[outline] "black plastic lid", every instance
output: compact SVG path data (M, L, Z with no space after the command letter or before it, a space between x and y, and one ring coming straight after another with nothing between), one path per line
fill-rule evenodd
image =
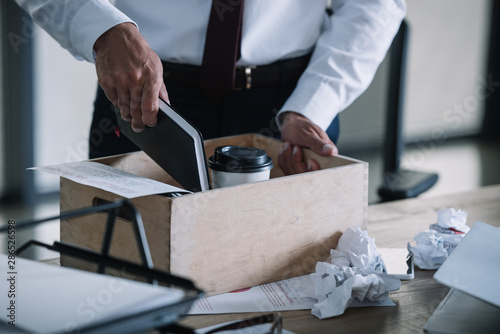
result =
M264 150L256 148L245 147L241 146L228 145L215 148L215 154L209 158L208 164L211 169L219 171L238 173L248 173L259 172L272 169L274 167L272 159L267 154Z

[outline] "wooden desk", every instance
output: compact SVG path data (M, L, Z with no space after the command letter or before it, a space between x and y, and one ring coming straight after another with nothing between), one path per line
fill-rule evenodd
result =
M341 316L323 320L318 319L310 314L310 311L292 311L282 312L284 328L298 334L305 333L421 333L423 326L447 293L449 289L433 280L434 271L415 270L415 280L403 281L399 291L392 292L390 296L397 306L392 307L354 308L348 310ZM436 210L451 207L468 211L468 225L472 226L476 221L482 221L500 228L500 185L486 187L469 192L432 198L419 198L372 205L368 208L368 234L375 239L378 247L405 247L410 240L414 245L413 236L417 233L427 229L429 225L437 221ZM257 314L230 314L202 316L190 316L183 320L182 324L198 328L234 320L243 319Z

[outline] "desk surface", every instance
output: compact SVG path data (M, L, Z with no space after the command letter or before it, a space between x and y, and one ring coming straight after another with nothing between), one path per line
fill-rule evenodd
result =
M434 271L416 270L414 280L402 282L400 290L390 293L391 298L397 305L393 307L350 308L341 316L324 320L320 320L310 314L310 311L290 311L282 312L284 328L298 334L305 333L420 333L425 323L448 292L448 288L439 284L433 280ZM417 233L427 229L429 225L437 221L437 210L450 207L465 210L468 214L468 225L472 226L478 220L500 228L500 185L481 188L474 191L432 198L419 198L372 205L368 209L368 234L375 239L378 247L405 247L410 240L414 245L413 236ZM200 315L187 317L182 324L198 328L234 320L243 319L256 314L246 314Z

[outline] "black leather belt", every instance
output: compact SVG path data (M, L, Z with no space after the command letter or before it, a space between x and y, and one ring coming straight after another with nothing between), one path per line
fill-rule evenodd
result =
M296 82L307 67L310 58L310 54L292 59L282 60L268 65L254 66L239 66L236 68L235 81L235 86L234 90L249 89L256 87L281 84L286 83ZM200 66L187 65L168 62L162 62L164 73L164 79L166 83L170 82L172 83L195 87L199 87Z

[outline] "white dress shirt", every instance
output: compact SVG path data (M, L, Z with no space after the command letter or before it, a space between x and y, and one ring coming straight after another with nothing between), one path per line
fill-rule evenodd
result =
M325 12L328 0L246 0L243 19L241 53L238 65L260 65L305 54L314 50L309 66L301 77L295 90L285 103L280 112L293 111L301 113L323 129L327 128L336 115L351 104L370 84L392 41L406 12L405 0L331 0L332 16L328 17ZM125 22L135 23L152 48L162 60L197 65L201 64L206 33L212 0L117 0L112 3L105 0L16 0L46 31L77 58L93 62L93 45L100 35L115 25Z

